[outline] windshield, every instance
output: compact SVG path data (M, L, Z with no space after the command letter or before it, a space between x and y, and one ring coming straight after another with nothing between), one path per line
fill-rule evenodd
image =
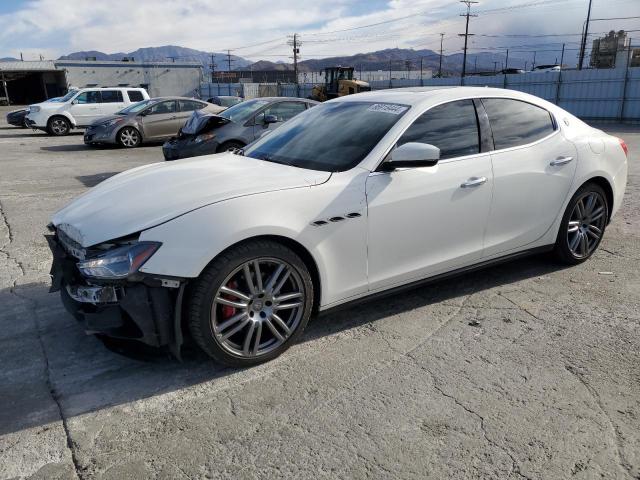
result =
M132 104L116 113L119 115L125 115L131 113L138 113L140 112L150 105L156 102L153 100L145 100Z
M245 149L245 156L309 169L335 172L348 170L359 164L410 107L397 104L349 101L321 104L298 115Z
M267 100L255 99L240 103L229 108L220 113L219 115L236 123L242 124L248 120L261 108L270 103Z
M72 97L78 93L78 90L70 90L67 94L62 97L58 97L57 99L52 99L49 101L61 102L65 102L69 101Z

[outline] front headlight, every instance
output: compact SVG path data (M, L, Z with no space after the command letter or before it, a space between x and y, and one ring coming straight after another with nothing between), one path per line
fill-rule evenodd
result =
M41 107L37 106L30 106L29 108L29 112L32 113L36 113L40 111L41 109Z
M138 271L141 266L157 251L161 244L157 242L141 242L116 248L94 258L81 261L77 263L78 268L83 276L99 279L122 279Z
M98 124L105 127L110 127L117 124L122 122L125 119L117 118L116 119L112 119L105 122Z
M200 143L205 141L209 141L215 138L215 134L213 133L205 133L198 135L194 140L195 143Z

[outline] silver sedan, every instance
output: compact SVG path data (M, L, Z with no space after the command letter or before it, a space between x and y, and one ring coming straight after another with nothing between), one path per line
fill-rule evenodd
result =
M100 144L115 144L128 148L136 147L145 142L156 142L163 141L177 134L179 130L194 111L199 110L214 114L220 113L226 108L191 98L177 97L158 97L133 104L111 116L101 118L95 121L85 130L84 143L89 145Z

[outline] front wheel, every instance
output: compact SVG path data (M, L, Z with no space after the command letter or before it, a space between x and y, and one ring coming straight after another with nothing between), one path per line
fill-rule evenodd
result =
M57 116L50 119L47 124L47 130L50 135L59 136L64 136L69 134L71 127L70 123L65 117Z
M600 186L594 183L587 183L580 188L571 199L564 214L554 249L555 256L562 262L570 264L578 264L584 262L595 252L601 241L605 231L608 219L609 211L606 194Z
M132 127L124 127L118 132L117 139L118 143L122 146L126 148L133 148L139 146L141 142L141 137L140 132L136 129Z
M296 253L281 244L270 241L252 241L238 246L220 255L203 272L193 287L188 302L189 328L197 344L215 360L226 365L237 367L249 366L273 359L283 352L300 337L310 317L314 299L314 288L308 268Z

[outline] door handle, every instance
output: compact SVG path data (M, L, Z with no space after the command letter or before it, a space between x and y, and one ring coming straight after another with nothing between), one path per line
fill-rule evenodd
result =
M559 166L564 165L570 163L573 159L573 157L569 156L561 156L550 162L550 166Z
M487 178L485 177L472 177L460 185L461 188L467 188L476 187L481 185L487 182Z

